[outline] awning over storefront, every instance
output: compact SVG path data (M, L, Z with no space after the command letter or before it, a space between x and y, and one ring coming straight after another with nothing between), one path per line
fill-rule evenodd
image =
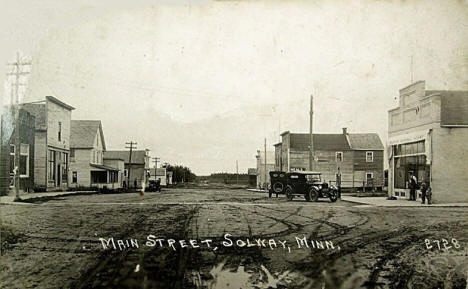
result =
M389 146L394 145L402 144L406 143L410 143L419 141L424 140L426 139L430 131L431 130L423 130L421 131L413 132L395 136L389 137L387 143Z
M102 165L90 163L90 166L103 170L110 171L119 171L119 169L118 168L114 168L109 166Z
M387 142L388 154L389 159L393 157L393 153L392 146L397 145L417 142L425 140L425 147L426 163L431 165L432 158L431 151L432 153L431 129L426 129L428 130L424 130L408 133L395 136L389 137Z

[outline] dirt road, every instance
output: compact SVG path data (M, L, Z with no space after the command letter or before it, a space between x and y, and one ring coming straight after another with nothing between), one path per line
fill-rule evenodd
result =
M2 206L0 213L2 220L2 254L0 262L0 288L256 288L466 288L468 269L468 213L466 208L387 208L365 207L346 202L329 203L325 200L317 203L301 201L286 202L284 198L268 198L266 194L226 189L170 189L161 193L133 194L107 194L61 197L30 203Z

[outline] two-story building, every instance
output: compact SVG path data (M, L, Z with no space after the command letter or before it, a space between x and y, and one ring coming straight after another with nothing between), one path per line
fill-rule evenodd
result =
M35 117L23 109L20 109L18 114L19 136L20 149L19 150L19 161L17 159L15 132L15 123L13 113L10 108L6 108L1 119L1 135L0 158L0 195L7 195L10 189L15 188L14 168L18 165L17 173L19 176L19 190L24 191L32 191L34 188L34 157Z
M141 188L148 185L149 175L150 177L149 156L149 150L132 150L131 164L130 161L130 155L129 151L119 150L114 150L110 151L104 151L104 159L120 159L124 160L124 166L123 187L134 187Z
M35 134L34 157L34 181L36 190L57 190L66 189L68 185L69 158L70 142L70 132L71 112L75 108L51 96L46 96L45 100L41 101L22 104L22 108L31 114L35 117Z
M431 185L433 195L433 201L441 203L454 202L468 202L468 152L465 146L468 141L468 91L452 91L426 90L424 81L419 81L399 90L399 107L389 110L388 139L387 147L389 159L389 196L409 199L408 181L410 172L416 176L420 184L423 180ZM422 195L418 190L417 197Z
M341 185L346 188L369 187L383 187L383 157L384 147L377 133L366 133L352 134L348 133L345 127L342 134L313 134L313 143L314 151L313 170L322 173L323 180L327 182L335 182L337 178L337 174L341 175ZM291 133L287 131L281 134L282 142L275 144L275 170L282 171L302 171L309 170L310 140L310 134L306 133Z
M70 172L69 187L89 187L115 189L122 187L123 164L124 160L114 159L105 159L104 154L106 146L101 121L97 120L71 120L71 126L70 149Z

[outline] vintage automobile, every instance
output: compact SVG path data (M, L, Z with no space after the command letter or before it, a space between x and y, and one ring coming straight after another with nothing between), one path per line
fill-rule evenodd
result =
M158 191L161 192L161 187L160 183L161 183L159 179L157 180L151 180L150 179L149 184L146 190L146 191L150 192L154 192Z
M308 201L312 201L314 202L318 200L318 198L329 198L331 202L336 202L338 198L338 189L334 186L322 181L320 172L298 171L294 172L285 173L284 177L285 181L283 184L284 189L284 193L288 201L291 201L294 197L299 196L304 197Z
M284 194L286 187L285 182L286 184L286 173L281 171L271 171L269 172L270 180L269 197L271 198L273 193L275 193L277 198L279 194Z

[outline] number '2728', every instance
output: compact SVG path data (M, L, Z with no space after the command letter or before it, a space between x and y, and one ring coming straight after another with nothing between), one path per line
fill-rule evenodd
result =
M427 249L429 250L433 248L435 249L442 250L448 250L453 248L457 249L461 248L461 246L457 239L453 238L449 240L443 238L439 240L437 240L425 239L425 244Z

